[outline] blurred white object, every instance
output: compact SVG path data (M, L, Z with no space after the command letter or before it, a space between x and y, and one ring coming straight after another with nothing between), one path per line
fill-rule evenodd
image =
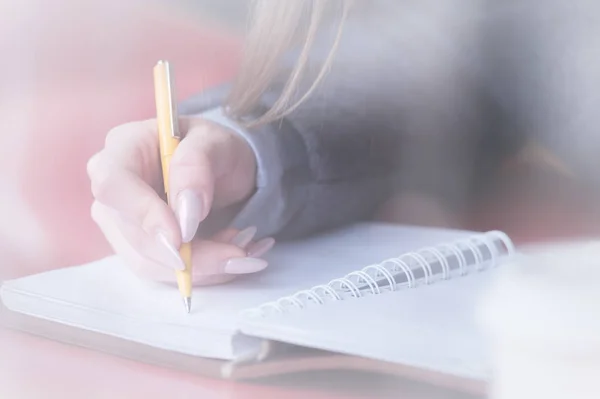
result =
M490 397L494 399L567 398L600 398L600 242L580 242L548 245L528 251L501 271L484 300L480 315L487 332L490 344L493 375Z

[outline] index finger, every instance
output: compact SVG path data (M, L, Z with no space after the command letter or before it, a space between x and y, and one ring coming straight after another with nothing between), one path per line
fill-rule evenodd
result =
M114 167L125 169L137 175L148 184L155 188L160 182L162 188L159 148L157 127L155 119L125 124L112 129L107 135L103 152L104 156L110 160Z
M161 177L161 170L155 121L144 122L132 123L115 128L107 136L105 148L93 157L88 164L88 172L91 181L93 195L97 201L119 212L121 216L131 220L149 233L154 235L158 230L162 231L173 245L179 246L180 234L173 212L157 192L162 194L164 190Z

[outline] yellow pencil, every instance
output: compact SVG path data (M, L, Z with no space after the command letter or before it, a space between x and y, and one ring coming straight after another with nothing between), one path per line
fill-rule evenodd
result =
M179 127L177 110L175 105L174 86L174 82L171 68L167 61L159 61L154 68L154 80L156 107L159 139L160 153L163 175L164 187L168 203L171 203L169 192L169 169L171 158L177 147L182 137ZM184 300L185 307L188 314L191 310L192 279L191 256L191 247L189 243L183 243L180 249L180 253L186 268L182 271L176 271L176 276L179 289Z

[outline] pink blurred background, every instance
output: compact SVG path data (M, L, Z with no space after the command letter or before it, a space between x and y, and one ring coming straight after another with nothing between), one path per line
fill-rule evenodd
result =
M104 138L109 129L122 123L152 117L154 113L152 67L158 59L169 59L176 68L178 96L183 98L228 79L235 73L240 40L233 25L221 22L202 5L212 2L116 0L92 1L59 0L50 2L41 0L10 1L2 0L0 4L0 48L4 56L0 68L0 122L3 142L0 160L0 182L2 186L0 197L0 248L2 258L1 279L88 261L109 254L109 248L89 217L91 198L85 166L88 158L102 147Z

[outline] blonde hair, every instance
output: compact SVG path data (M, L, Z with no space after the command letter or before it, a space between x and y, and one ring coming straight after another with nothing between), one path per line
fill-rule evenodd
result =
M301 49L296 64L292 69L280 95L271 108L255 119L244 124L251 126L268 123L281 118L292 112L311 95L327 73L332 63L334 55L340 41L343 28L352 0L254 0L251 24L246 40L245 52L237 78L227 101L227 111L230 116L238 120L254 112L261 97L280 70L283 55L298 43ZM333 44L316 77L305 93L301 94L298 100L291 102L297 97L296 92L300 82L305 76L309 63L309 57L315 43L318 31L328 11L339 14L339 24Z

